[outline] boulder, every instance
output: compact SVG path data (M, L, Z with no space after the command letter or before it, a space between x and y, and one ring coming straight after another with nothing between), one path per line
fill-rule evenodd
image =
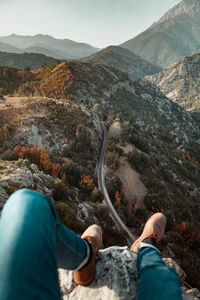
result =
M72 271L70 271L63 269L58 269L61 292L63 300L80 300L84 299L91 300L132 300L137 299L138 276L137 263L137 255L133 253L126 247L121 247L115 246L99 251L98 254L96 264L96 276L93 282L87 287L76 285L73 281ZM183 300L192 300L193 298L185 292L183 288ZM170 261L171 265L173 263Z

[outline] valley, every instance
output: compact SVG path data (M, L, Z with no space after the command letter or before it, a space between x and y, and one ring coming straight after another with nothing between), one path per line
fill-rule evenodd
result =
M96 223L102 227L104 237L103 247L130 245L141 233L146 220L156 212L163 212L167 218L166 231L158 245L163 257L174 260L186 273L181 286L200 288L200 98L200 0L182 0L142 33L118 46L109 46L103 49L96 48L88 44L41 34L26 36L14 34L0 37L0 211L12 193L21 188L30 188L48 195L54 204L62 222L80 235L89 225Z

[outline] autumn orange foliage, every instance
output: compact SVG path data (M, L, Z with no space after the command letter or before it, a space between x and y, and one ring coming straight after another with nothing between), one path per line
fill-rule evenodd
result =
M115 194L115 199L116 203L120 204L121 201L118 190Z
M187 160L193 164L198 165L200 165L200 163L193 158L191 157L189 153L185 153L187 154L183 154L183 158Z
M15 146L13 150L18 156L20 152L22 147L19 143L18 145Z
M26 147L19 145L17 145L14 149L13 151L21 158L26 158L30 160L30 162L34 163L41 167L44 171L54 177L55 177L59 176L61 168L60 164L52 162L49 151L46 149L42 147L36 146L32 146Z
M190 226L189 222L185 221L179 224L175 224L174 230L178 233L183 236L185 241L186 247L188 249L195 245L196 242L200 243L200 232L192 231L191 233Z
M93 179L88 175L84 174L81 176L80 185L82 187L86 187L84 186L91 187L93 184Z
M185 221L183 221L183 222L179 224L175 224L175 228L174 228L177 233L181 234L186 231L189 227L189 222Z

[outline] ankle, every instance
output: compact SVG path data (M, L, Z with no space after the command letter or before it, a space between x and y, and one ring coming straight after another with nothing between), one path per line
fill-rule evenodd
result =
M144 243L149 244L155 246L156 246L156 239L152 237L147 237L149 238L145 238L145 239L141 241Z
M76 268L76 271L78 271L87 266L90 262L92 257L93 251L91 244L86 240L88 239L84 239L84 240L86 243L85 257L81 264Z

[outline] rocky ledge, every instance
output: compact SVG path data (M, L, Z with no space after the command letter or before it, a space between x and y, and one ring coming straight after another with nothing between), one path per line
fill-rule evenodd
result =
M72 272L64 269L59 269L59 274L61 293L64 300L80 300L84 299L91 300L128 300L126 299L132 300L137 299L138 274L137 267L137 255L129 251L128 247L121 247L115 246L99 251L96 264L96 276L94 281L87 287L78 286L73 281ZM187 291L183 286L182 291L183 300L199 299L199 291L195 289ZM183 272L179 266L171 259L164 259L165 263L172 267L177 271L180 281L183 281Z
M44 194L48 196L53 200L52 191L52 187L54 180L51 176L46 174L38 169L38 167L34 164L30 164L28 160L19 159L18 161L4 161L0 160L0 209L2 209L10 194L11 194L17 190L23 188L27 188L35 190Z

